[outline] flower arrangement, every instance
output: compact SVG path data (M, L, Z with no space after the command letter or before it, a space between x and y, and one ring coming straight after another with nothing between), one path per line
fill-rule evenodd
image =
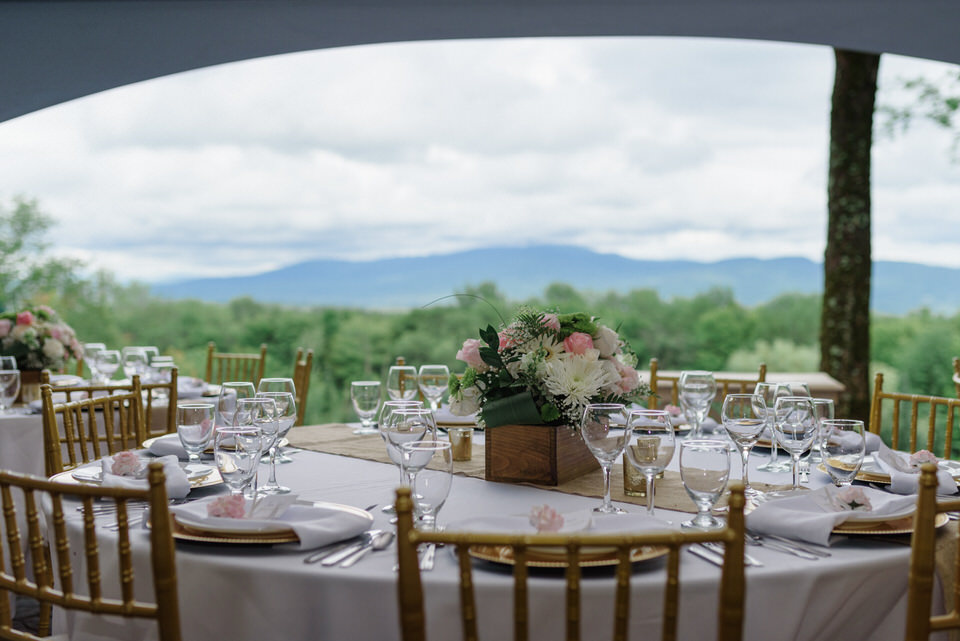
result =
M61 370L69 359L82 357L83 351L73 329L61 320L54 310L45 305L20 311L0 314L0 355L15 356L19 369L42 369Z
M453 374L449 381L451 412L457 415L467 415L478 411L481 424L490 427L507 424L538 424L579 426L584 407L591 402L631 402L645 399L649 394L649 387L641 381L635 367L637 357L616 332L585 313L559 314L523 309L511 323L498 332L491 326L480 330L480 339L467 339L455 357L468 365L462 379Z

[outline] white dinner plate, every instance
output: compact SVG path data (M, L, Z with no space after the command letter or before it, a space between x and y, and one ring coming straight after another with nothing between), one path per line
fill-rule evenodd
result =
M201 481L211 476L216 468L208 465L196 464L180 463L181 467L185 470L188 480L194 487ZM77 469L71 472L71 477L76 480L82 482L99 484L103 482L102 469L100 465L90 466Z
M890 521L894 521L911 516L916 511L916 504L912 504L900 510L882 515L878 515L870 511L853 511L850 515L844 522L844 524L856 523L858 524L877 523Z

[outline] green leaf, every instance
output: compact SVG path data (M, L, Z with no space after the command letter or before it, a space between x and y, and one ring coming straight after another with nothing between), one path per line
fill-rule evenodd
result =
M530 393L524 392L509 397L487 401L481 409L481 415L487 428L493 428L501 425L512 424L525 425L542 424L541 415Z
M500 342L498 333L492 325L488 325L485 329L480 329L479 334L482 340L491 348L496 351L499 351Z
M551 403L546 403L540 410L540 417L544 423L551 423L561 418L561 415L557 407Z
M501 368L503 365L502 360L496 349L483 346L478 349L478 352L482 360L488 365L495 368Z

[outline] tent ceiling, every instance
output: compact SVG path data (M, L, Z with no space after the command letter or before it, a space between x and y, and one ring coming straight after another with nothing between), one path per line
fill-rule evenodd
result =
M102 90L178 72L227 62L289 52L379 42L495 37L635 35L642 36L709 36L811 43L875 52L886 52L960 63L960 2L953 0L382 0L167 0L59 1L0 2L0 121Z

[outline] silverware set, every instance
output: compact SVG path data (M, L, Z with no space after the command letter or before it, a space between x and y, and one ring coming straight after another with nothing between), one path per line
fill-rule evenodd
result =
M831 556L830 552L818 546L797 541L776 535L769 534L761 535L753 533L745 533L745 537L747 545L764 547L775 550L809 560L817 560Z
M361 535L344 542L336 543L316 550L304 558L303 562L307 564L319 563L326 567L339 566L345 568L352 566L371 552L383 550L391 545L395 536L392 531L375 529L365 532Z

